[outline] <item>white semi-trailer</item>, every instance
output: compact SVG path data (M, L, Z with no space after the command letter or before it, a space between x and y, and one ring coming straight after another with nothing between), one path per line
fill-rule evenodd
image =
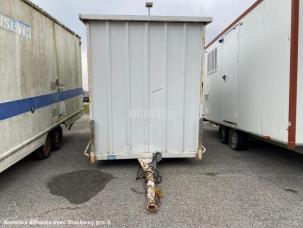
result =
M261 137L265 140L279 144L292 150L300 151L303 145L303 11L303 2L299 0L259 0L220 34L206 47L207 57L207 71L205 75L204 98L204 118L219 125L220 139L223 143L229 143L233 149L241 149L245 144L249 134Z
M82 106L81 54L80 49L80 37L28 0L0 0L0 125L0 173L34 151L37 158L42 159L49 157L52 149L60 149L62 142L62 129L60 125L64 124L68 129L81 116Z

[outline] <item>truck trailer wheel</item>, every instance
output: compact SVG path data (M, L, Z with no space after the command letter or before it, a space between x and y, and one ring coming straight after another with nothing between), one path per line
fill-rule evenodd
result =
M220 125L219 128L219 139L221 143L226 144L228 143L229 139L229 134L228 136L229 130L227 127Z
M52 149L55 151L60 149L62 147L63 139L63 134L61 126L59 126L53 130L50 134L51 140Z
M49 158L49 157L51 154L52 149L51 140L50 136L48 134L45 144L43 146L34 152L34 157L38 160L43 160Z
M247 143L247 141L248 137L246 133L241 132L234 129L230 129L229 132L229 145L231 149L236 150L240 150L244 149Z

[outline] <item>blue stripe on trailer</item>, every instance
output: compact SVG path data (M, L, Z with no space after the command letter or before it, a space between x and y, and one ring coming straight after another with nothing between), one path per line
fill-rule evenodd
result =
M75 89L67 90L62 92L49 94L17 100L3 103L0 103L0 120L4 120L16 116L41 108L48 106L52 104L72 98L83 94L83 92L82 88L77 88Z

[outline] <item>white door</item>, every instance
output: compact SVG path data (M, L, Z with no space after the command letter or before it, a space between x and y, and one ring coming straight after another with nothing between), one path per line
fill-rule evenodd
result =
M239 31L237 26L228 33L224 38L222 52L222 69L223 91L223 122L230 124L237 125L237 110L238 78L238 40Z

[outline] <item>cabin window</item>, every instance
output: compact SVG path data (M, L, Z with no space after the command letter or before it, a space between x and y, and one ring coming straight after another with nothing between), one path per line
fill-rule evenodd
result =
M208 74L209 74L216 71L217 69L217 48L215 49L208 54L207 70Z

